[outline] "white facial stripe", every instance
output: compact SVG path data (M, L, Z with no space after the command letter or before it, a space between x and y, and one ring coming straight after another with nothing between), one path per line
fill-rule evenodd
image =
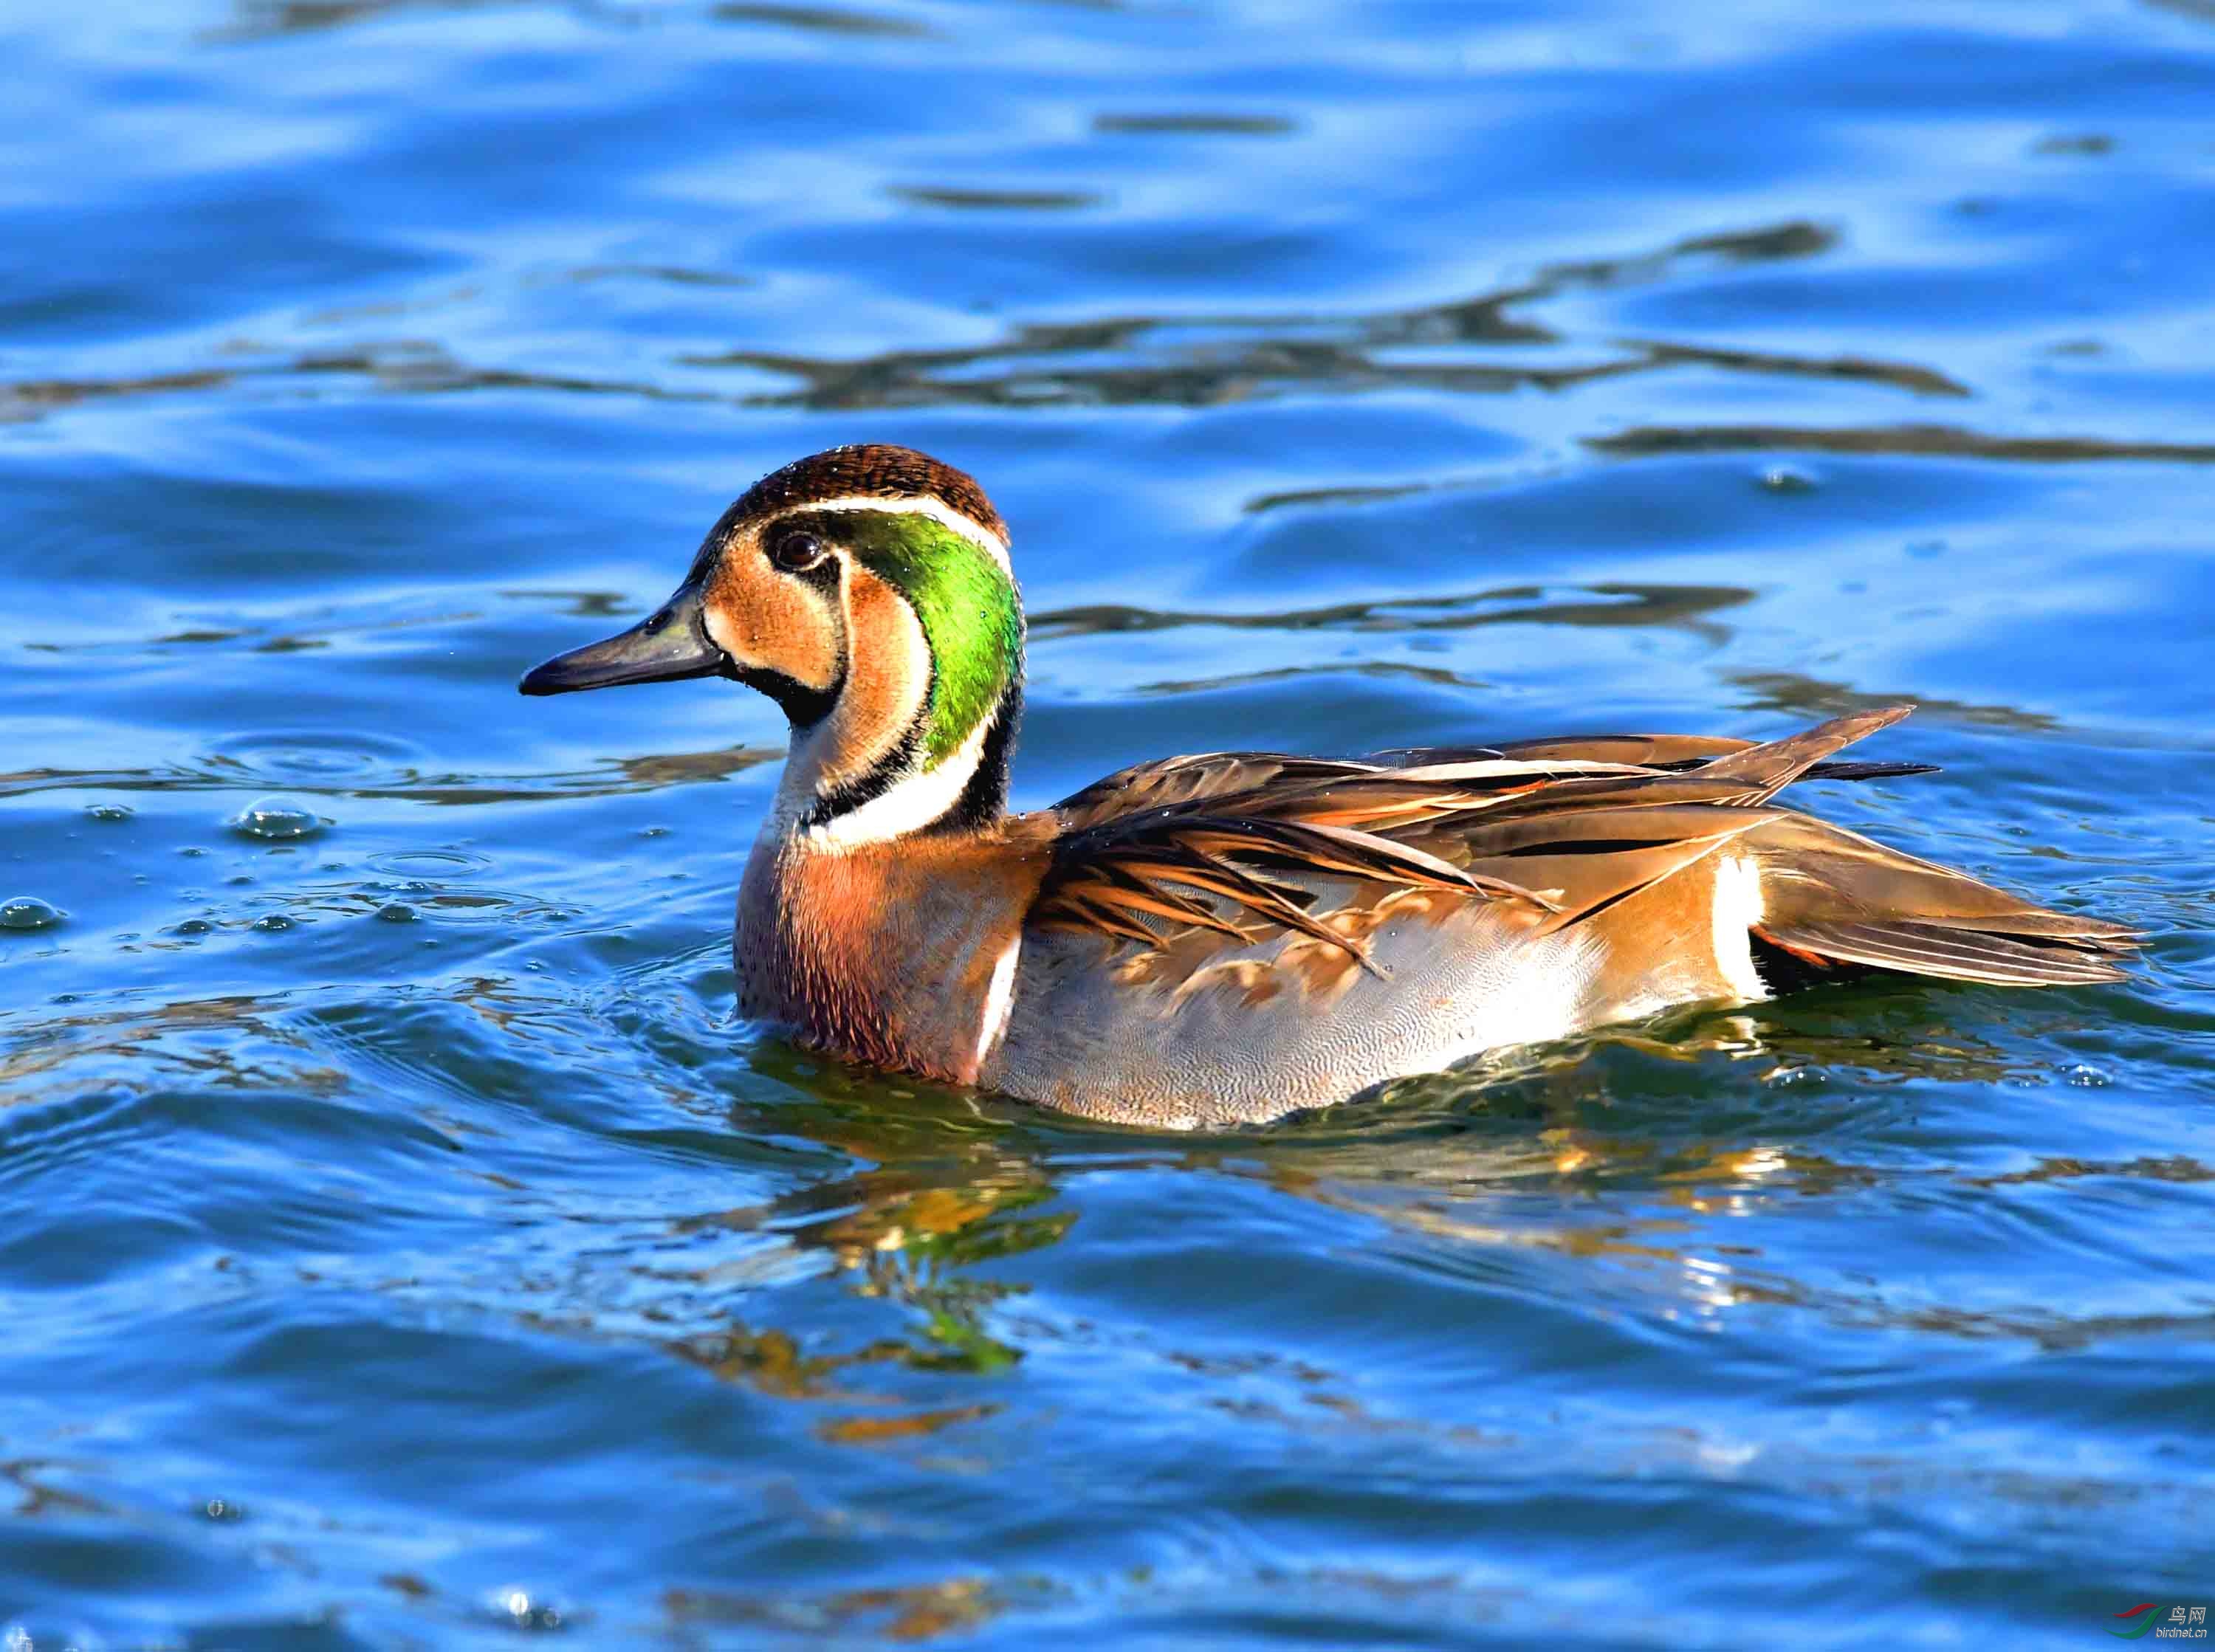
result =
M1720 855L1715 861L1712 925L1712 945L1718 969L1736 997L1747 1002L1765 1000L1770 995L1753 964L1750 931L1764 916L1765 907L1759 863L1749 854Z
M815 511L871 511L927 516L972 541L991 556L1003 572L1012 574L1009 545L1003 539L933 496L914 496L888 499L867 496L848 496L798 505L782 515Z
M998 719L997 713L982 719L964 743L934 769L910 774L870 801L799 833L811 848L837 853L896 839L935 823L955 805L980 765L986 740ZM797 821L807 803L795 797L796 810L787 818ZM799 765L788 763L788 785ZM787 806L780 796L780 812Z
M975 1065L980 1068L1004 1036L1011 1012L1016 966L1021 949L1020 933L1008 945L997 961L989 982L974 1059Z
M760 662L749 659L737 640L720 608L712 604L703 604L701 612L703 627L711 642L730 660L741 668L758 665Z

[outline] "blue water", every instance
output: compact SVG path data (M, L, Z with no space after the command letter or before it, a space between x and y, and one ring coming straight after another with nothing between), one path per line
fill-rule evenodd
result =
M58 7L9 0L0 42L0 899L27 897L0 942L0 1629L30 1648L503 1646L531 1631L595 1646L2084 1645L2136 1603L2215 1605L2215 13L2202 0L1758 4L583 0L570 5L248 0ZM1097 1128L809 1060L729 1020L731 899L783 737L768 702L718 683L525 702L521 670L648 611L729 497L788 458L863 438L917 444L976 474L1011 521L1035 639L1017 797L1036 805L1140 756L1230 745L1327 750L1607 729L1764 733L1898 698L1923 709L1865 752L1945 772L1806 798L1834 820L2156 935L2127 985L2040 994L1885 982L1653 1025L1262 1131L1206 1139Z

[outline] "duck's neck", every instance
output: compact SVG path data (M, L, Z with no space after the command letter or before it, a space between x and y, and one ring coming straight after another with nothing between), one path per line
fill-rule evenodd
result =
M788 764L762 838L789 852L841 854L925 835L985 831L1003 817L1007 805L1009 762L1022 707L1021 678L1008 681L992 707L955 743L934 752L929 723L919 716L897 737L856 762L854 741L837 712L810 728L795 730Z
M741 1014L784 1024L808 1045L957 1082L972 1082L1005 1026L1022 921L1044 868L1038 846L1015 846L1001 832L1016 706L1012 689L1002 713L986 720L938 764L893 771L883 782L839 780L808 737L797 737L776 806L756 845L742 883L734 947Z

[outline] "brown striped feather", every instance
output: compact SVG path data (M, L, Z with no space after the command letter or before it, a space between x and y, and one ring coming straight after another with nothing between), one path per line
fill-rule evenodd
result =
M1059 828L1031 920L1052 927L1089 929L1151 946L1199 931L1218 939L1193 955L1253 941L1255 921L1334 946L1366 963L1348 916L1401 890L1429 889L1453 900L1515 902L1545 930L1567 929L1656 888L1733 841L1754 853L1762 875L1764 939L1812 962L1856 963L1967 979L2051 982L2108 979L2137 937L2121 927L2052 911L1767 802L1797 779L1921 773L1923 765L1831 762L1836 751L1906 716L1908 707L1842 716L1782 739L1761 743L1711 737L1603 736L1382 754L1367 762L1219 752L1158 760L1096 781L1051 811ZM1318 879L1338 896L1288 884Z

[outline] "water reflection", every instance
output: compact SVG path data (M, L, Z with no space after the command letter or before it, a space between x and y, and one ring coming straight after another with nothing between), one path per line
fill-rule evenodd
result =
M794 405L818 410L966 405L1212 406L1318 390L1347 395L1402 388L1497 395L1530 387L1559 390L1600 380L1696 364L1725 371L1863 381L1922 395L1966 396L1967 389L1934 369L1851 356L1820 358L1662 341L1615 341L1606 359L1562 366L1463 358L1464 352L1563 346L1571 340L1554 327L1508 313L1574 290L1661 281L1706 260L1741 263L1815 256L1834 244L1831 230L1795 220L1748 232L1690 237L1643 255L1554 263L1525 283L1431 305L1337 315L1316 311L1109 318L1020 326L998 342L961 348L893 351L842 361L751 349L679 357L680 364L695 368L744 367L800 381L799 389L747 397L755 405ZM1051 205L1084 205L1057 196Z
M1101 114L1094 117L1093 130L1104 134L1149 136L1159 135L1271 137L1286 135L1298 130L1298 123L1284 118L1267 115L1193 112L1186 113Z
M1108 198L1098 192L1067 190L1034 190L963 188L952 187L894 186L885 191L892 199L913 205L963 211L1061 211L1080 210L1106 204Z
M1804 1221L1819 1203L1882 1196L1978 1207L2002 1187L2083 1174L2205 1182L2215 1172L2188 1156L2101 1166L2057 1160L2022 1174L1977 1177L1935 1162L1860 1161L1835 1144L1842 1123L1915 1108L1933 1086L2052 1084L2054 1074L1951 1020L1943 996L1881 986L1829 988L1752 1013L1693 1013L1574 1045L1513 1053L1465 1071L1400 1082L1360 1106L1318 1113L1267 1130L1197 1140L1063 1120L985 1096L881 1083L763 1045L752 1064L791 1088L782 1104L736 1104L727 1118L741 1136L799 1138L838 1153L845 1167L753 1205L680 1218L677 1233L722 1230L766 1238L824 1266L770 1270L750 1264L730 1318L667 1343L675 1356L761 1392L826 1406L815 1435L832 1444L876 1445L954 1430L990 1415L991 1390L965 1402L942 1386L885 1380L895 1373L989 1380L1020 1364L1037 1329L1022 1306L1029 1288L1003 1264L1062 1244L1081 1220L1071 1178L1144 1172L1225 1178L1403 1233L1449 1253L1540 1253L1603 1270L1590 1290L1662 1319L1783 1307L1838 1325L1905 1329L1964 1338L2013 1337L2052 1349L2199 1325L2193 1316L2065 1315L2034 1302L2000 1306L1894 1300L1904 1284L1880 1271L1852 1277L1761 1262L1770 1223ZM899 1329L831 1349L801 1328L822 1325L821 1282L894 1312ZM1164 1355L1205 1378L1223 1356L1168 1349ZM1326 1383L1316 1403L1361 1409ZM790 1291L794 1325L778 1323Z
M87 770L46 768L0 773L0 799L56 789L168 792L225 791L276 783L300 795L410 801L453 808L556 798L576 798L644 793L678 785L721 780L785 756L782 747L740 746L700 751L650 754L610 759L589 769L502 774L426 774L404 765L372 780L335 781L298 771L280 774L273 780L251 774L236 758L216 752L192 762L159 768Z
M234 22L211 32L206 37L212 43L248 42L284 35L323 32L408 10L427 9L457 11L482 9L491 0L238 0L238 15Z
M2191 463L2215 462L2215 444L2107 439L2088 437L1997 437L1951 426L1913 424L1850 428L1768 425L1638 427L1609 435L1580 438L1591 450L1622 458L1721 452L1791 451L1951 457L2042 463L2130 460Z
M749 347L675 355L669 364L690 375L740 369L797 387L721 390L712 384L469 363L435 339L375 340L287 355L267 347L232 347L227 364L110 378L37 378L0 383L0 420L27 420L89 402L344 376L401 395L514 390L828 411L956 407L1145 406L1208 407L1300 394L1362 395L1399 389L1492 395L1531 388L1558 391L1612 378L1698 367L1733 374L1864 382L1925 398L1967 398L1972 389L1936 367L1852 355L1819 356L1658 339L1609 339L1603 358L1563 364L1497 358L1497 352L1566 349L1579 341L1552 326L1509 313L1575 291L1663 282L1707 262L1749 263L1819 257L1836 244L1833 231L1797 219L1752 231L1690 236L1647 254L1550 264L1528 282L1432 305L1341 315L1311 312L1126 316L1019 325L999 340L970 347L899 350L835 359ZM2080 436L2011 436L1928 423L1846 427L1770 425L1642 426L1577 438L1589 452L1612 457L1778 451L1948 457L2031 463L2142 461L2197 463L2215 461L2215 444ZM925 210L1077 211L1105 200L1095 192L898 185L893 196ZM588 265L567 272L577 283L635 273L709 291L752 285L745 273L663 266ZM1261 496L1251 510L1396 498L1420 487L1352 486ZM282 28L328 27L378 8L370 4L276 8ZM1179 130L1212 117L1102 117L1104 132ZM479 296L474 287L407 309L426 310ZM795 21L807 9L739 8ZM329 311L311 321L331 325L346 315Z
M1604 583L1578 588L1578 596L1601 600L1547 600L1543 589L1525 585L1499 587L1463 594L1327 604L1315 608L1243 612L1167 610L1120 604L1091 604L1039 612L1028 619L1033 644L1091 634L1167 630L1194 626L1269 631L1342 630L1360 633L1457 631L1495 625L1554 624L1590 627L1681 627L1718 644L1727 638L1727 628L1708 621L1705 616L1752 602L1758 593L1739 586Z
M741 3L735 0L727 0L713 7L709 15L721 21L776 26L834 35L912 39L929 38L934 31L920 21L892 15L821 6L766 3Z
M2003 705L1976 703L1921 693L1886 694L1857 689L1846 683L1785 671L1732 671L1725 679L1746 693L1746 708L1788 713L1819 719L1854 712L1872 711L1911 700L1920 718L1999 727L2029 733L2051 733L2065 726L2057 717Z
M0 1041L0 1109L32 1109L113 1091L132 1095L173 1085L201 1086L240 1092L273 1087L321 1097L336 1096L348 1086L345 1074L316 1057L279 1020L283 995L237 994L124 1008L18 1018Z
M1247 687L1297 682L1313 677L1355 676L1388 682L1401 681L1441 688L1476 690L1494 687L1490 682L1442 668L1421 666L1403 662L1371 661L1267 668L1228 672L1205 677L1161 680L1138 683L1132 691L1138 694L1169 695L1211 692Z
M671 1632L687 1637L701 1628L733 1627L772 1630L803 1637L861 1632L896 1643L920 1643L981 1628L1011 1607L1011 1579L963 1576L937 1582L905 1586L844 1589L803 1596L691 1589L671 1589L662 1597L662 1610ZM1043 1588L1023 1589L1016 1578L1014 1590L1028 1595Z
M1661 282L1713 261L1739 264L1817 257L1835 244L1830 229L1797 219L1749 231L1690 236L1642 254L1549 264L1529 281L1431 305L1342 314L1309 311L1116 316L1019 325L1001 340L970 347L899 350L842 360L750 347L678 353L669 364L694 373L739 368L797 387L725 391L703 383L538 370L467 362L435 339L378 339L285 356L268 347L234 347L225 364L116 378L39 379L0 385L0 419L26 419L86 401L333 376L359 376L399 395L514 389L831 411L959 406L1207 406L1322 391L1344 395L1408 389L1497 395L1531 387L1558 390L1598 381L1682 368L1875 383L1918 396L1960 397L1968 389L1933 367L1849 355L1822 357L1660 340L1607 340L1603 358L1564 364L1495 358L1496 352L1564 348L1575 341L1554 327L1509 313L1576 291ZM1098 192L899 185L891 193L920 210L1079 211L1101 203ZM703 288L747 284L743 272L682 270L685 281ZM1640 431L1592 440L1614 444L1672 434ZM445 303L478 297L474 288L446 295ZM608 266L588 266L576 278L606 273ZM435 312L439 301L407 307Z
M845 1377L854 1367L890 1362L913 1371L993 1374L1017 1363L1022 1350L989 1329L991 1312L1025 1291L986 1272L996 1263L1059 1243L1077 1219L1072 1212L1048 1208L1058 1191L1051 1146L1027 1137L1008 1111L954 1092L916 1092L893 1098L842 1071L822 1073L771 1051L764 1062L810 1098L770 1110L740 1102L730 1121L743 1135L796 1136L837 1153L855 1169L794 1188L765 1203L682 1217L672 1230L681 1234L715 1229L776 1235L782 1245L825 1257L852 1294L896 1306L912 1328L905 1338L874 1341L850 1353L801 1357L793 1335L737 1321L672 1342L672 1351L726 1378L790 1397L854 1400ZM936 1408L891 1418L872 1415L826 1424L824 1438L850 1443L907 1436L972 1419L965 1411Z
M1853 1221L1856 1208L1957 1211L1977 1227L2008 1220L2016 1191L2081 1178L2208 1184L2215 1171L2187 1153L2105 1161L2047 1158L2017 1171L1965 1173L1933 1144L1911 1156L1852 1147L1956 1086L2053 1081L2025 1060L2020 1027L2001 1038L1961 1029L1951 994L1838 988L1752 1013L1691 1013L1580 1045L1521 1053L1465 1073L1408 1081L1368 1103L1262 1130L1196 1140L1066 1121L990 1097L899 1082L802 1057L772 1043L742 1050L743 1094L722 1080L729 1041L706 1014L672 1015L650 989L692 992L693 959L654 965L614 1023L533 975L452 978L405 1013L343 994L316 1012L279 994L27 1019L0 1077L11 1097L194 1085L249 1091L266 1116L273 1087L342 1095L371 1077L387 1088L362 1114L378 1128L403 1117L500 1215L502 1237L469 1256L441 1256L442 1227L397 1277L386 1251L321 1256L304 1285L345 1300L389 1290L426 1312L504 1319L529 1338L637 1345L792 1413L791 1435L879 1473L1005 1479L1028 1430L1083 1428L1011 1379L1039 1354L1083 1336L1161 1368L1209 1418L1327 1450L1559 1455L1545 1429L1430 1414L1267 1341L1081 1325L1031 1297L1106 1186L1133 1175L1184 1184L1176 1214L1199 1247L1284 1243L1345 1251L1519 1293L1544 1268L1547 1299L1598 1319L1713 1328L1783 1314L1811 1327L2058 1350L2215 1334L2215 1314L2129 1309L2070 1313L2034 1300L1949 1300L1924 1247L1899 1240L1845 1271L1795 1250L1794 1226ZM930 1640L1037 1603L1020 1576L977 1586L959 1568L878 1587L671 1589L661 1603L672 1628L771 1627ZM609 1171L638 1178L671 1150L741 1161L763 1194L730 1205L607 1207L615 1183L559 1179L578 1159L578 1092L598 1091L607 1141L620 1141L651 1092L702 1121L690 1139L647 1135ZM769 1515L800 1530L874 1537L870 1498L799 1476ZM1632 1433L1597 1448L1608 1464L1712 1476L1733 1442L1686 1429L1673 1442ZM11 1142L18 1177L62 1154L42 1134ZM331 1153L302 1118L275 1151ZM451 1197L432 1179L412 1193L439 1214ZM1256 1220L1269 1202L1297 1208L1295 1220ZM1285 1258L1255 1254L1256 1277Z

